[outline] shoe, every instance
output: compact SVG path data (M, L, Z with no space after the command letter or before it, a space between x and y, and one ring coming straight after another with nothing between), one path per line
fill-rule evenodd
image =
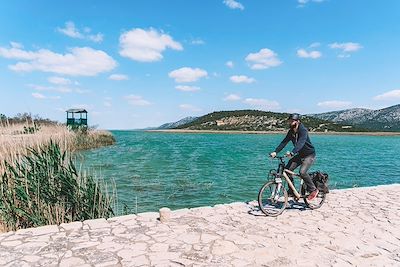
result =
M308 201L311 201L316 198L319 192L318 188L317 190L316 188L315 190L311 192L307 198Z

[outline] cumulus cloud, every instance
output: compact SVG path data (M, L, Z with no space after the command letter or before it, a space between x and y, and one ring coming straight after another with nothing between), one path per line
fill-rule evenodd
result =
M180 91L188 92L192 92L199 91L200 89L200 87L194 86L181 85L177 85L175 88Z
M120 36L119 40L120 50L119 52L121 56L129 58L136 61L145 62L149 62L160 61L163 57L162 53L165 49L169 48L175 50L183 50L182 45L178 42L174 41L170 35L158 31L154 29L145 30L140 28L135 28L131 30L126 32L125 32Z
M312 51L309 52L304 49L298 49L297 52L298 57L303 58L307 58L316 59L321 57L322 56L321 52L317 51L316 50Z
M242 102L249 105L255 108L263 110L275 110L280 109L280 105L277 101L273 101L265 99L247 98Z
M26 72L37 71L50 72L64 75L81 76L94 76L102 72L110 71L116 67L117 63L106 53L100 50L95 50L88 47L75 47L69 49L69 53L61 54L45 49L41 49L37 51L28 51L24 50L20 47L16 47L12 45L11 48L0 47L0 57L11 59L21 60L14 65L9 66L10 69L17 72Z
M351 106L352 102L348 101L343 101L333 100L329 100L331 101L326 101L320 102L317 104L319 107L328 108L336 109L343 108L347 108Z
M52 76L54 77L49 77L48 80L50 83L58 85L66 85L71 84L71 80L69 79L65 79L67 78Z
M134 106L147 106L151 104L150 102L144 99L143 98L142 96L134 95L129 95L124 98L127 99L129 103L130 104Z
M230 77L230 80L235 83L251 83L255 82L255 79L244 75L235 75Z
M71 21L69 21L65 23L65 27L63 28L57 28L57 31L63 34L72 38L85 39L92 40L90 41L97 42L102 42L103 40L104 35L100 33L94 34L90 34L91 30L90 28L86 27L84 29L84 33L83 33L78 29L76 28L74 23Z
M125 80L129 80L129 77L127 75L121 74L113 74L109 76L108 79L111 80L120 81Z
M226 66L230 67L228 68L233 68L234 67L234 63L231 61L227 61L226 64Z
M344 58L350 57L350 53L356 52L364 47L359 44L359 43L348 42L346 43L338 43L336 42L328 45L332 49L336 49L341 51L341 54L337 55L339 56L337 57Z
M195 106L188 104L183 104L179 105L179 108L183 110L194 112L198 112L202 110L201 109Z
M382 100L400 100L400 89L396 89L398 90L394 90L386 92L382 94L378 95L373 98L375 100L381 101Z
M222 99L225 101L237 101L241 100L241 97L238 95L234 94L230 94L224 98Z
M185 83L194 82L200 79L200 78L207 77L208 73L204 70L199 68L197 68L184 67L179 69L171 71L168 75L175 80L175 82L181 83Z
M244 10L244 6L240 3L234 0L224 0L223 3L231 9L237 9Z
M279 59L277 54L271 50L267 48L262 48L259 52L255 53L250 53L250 54L246 56L245 60L250 64L251 68L252 69L256 70L265 69L278 66L283 63L279 60Z

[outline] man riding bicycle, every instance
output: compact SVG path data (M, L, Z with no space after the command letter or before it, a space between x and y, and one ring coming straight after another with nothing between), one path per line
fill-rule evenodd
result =
M289 116L288 121L290 128L286 136L283 140L274 151L269 155L274 158L287 144L291 140L294 146L292 151L287 153L287 156L291 158L285 168L292 171L301 165L300 170L300 175L306 184L307 190L310 194L307 198L307 200L311 201L317 196L319 192L308 173L309 169L314 162L316 156L315 149L310 140L306 127L301 123L299 114L295 113ZM292 189L289 189L288 194L293 195ZM292 183L294 178L290 177Z

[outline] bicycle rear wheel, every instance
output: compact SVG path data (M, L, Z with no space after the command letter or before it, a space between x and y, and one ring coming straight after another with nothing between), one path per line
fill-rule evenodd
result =
M301 193L303 197L305 204L311 209L317 209L321 207L325 201L326 195L325 193L320 191L317 196L317 197L312 200L311 201L307 200L308 194L306 194L306 186L307 185L303 184L301 189Z
M274 181L269 181L262 186L260 190L258 195L258 199L259 207L265 215L274 217L279 215L283 212L287 205L288 201L288 196L285 188L282 183L278 183Z

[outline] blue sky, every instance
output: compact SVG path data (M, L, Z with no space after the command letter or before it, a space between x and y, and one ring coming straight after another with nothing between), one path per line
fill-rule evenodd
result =
M244 109L256 109L283 112L315 113L357 107L377 109L400 103L400 24L398 20L400 12L400 0L375 1L355 0L220 0L72 1L27 1L2 1L0 13L0 112L10 116L23 112L27 112L63 122L67 108L86 108L89 112L89 123L104 129L130 129L156 126L190 116L199 116L214 111Z

